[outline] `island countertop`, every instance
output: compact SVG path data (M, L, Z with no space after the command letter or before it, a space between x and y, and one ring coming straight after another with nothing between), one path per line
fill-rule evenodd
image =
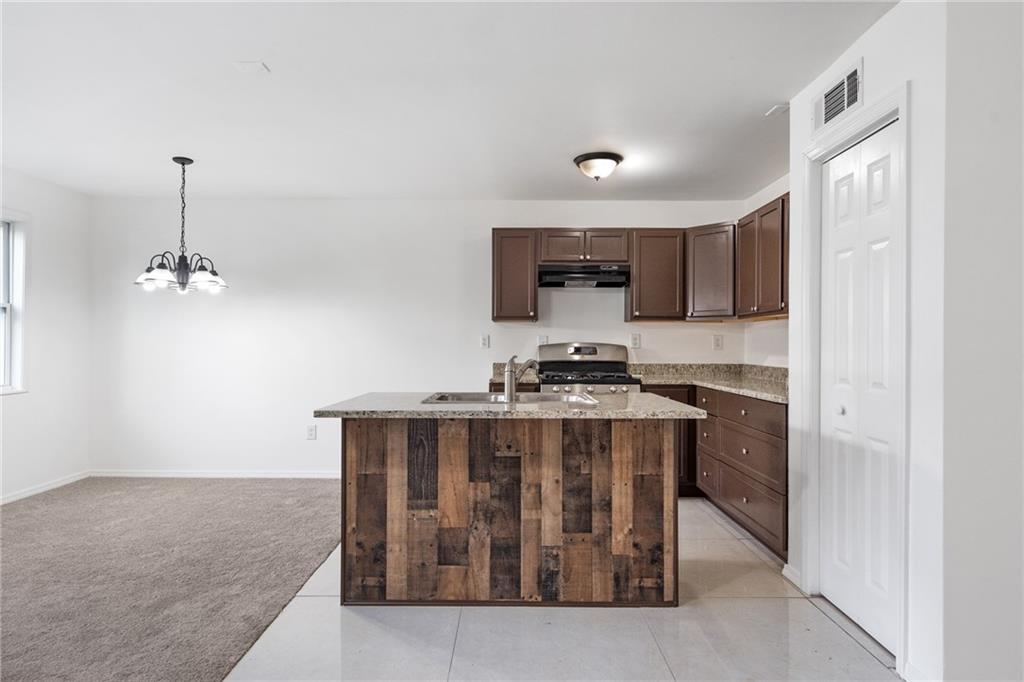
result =
M384 418L407 419L411 418L502 419L612 419L616 420L635 419L704 419L707 415L704 410L649 393L631 393L623 395L605 394L595 396L599 402L595 405L564 404L559 402L545 403L526 403L509 406L499 403L423 404L430 393L375 393L366 394L315 410L313 416L317 418Z

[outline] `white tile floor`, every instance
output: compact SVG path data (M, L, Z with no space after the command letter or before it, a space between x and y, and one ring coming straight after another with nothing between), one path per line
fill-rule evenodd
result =
M826 601L806 598L781 576L781 563L734 523L704 500L690 499L680 501L680 552L681 604L680 608L634 609L504 607L340 607L340 550L335 550L232 671L227 680L355 680L359 679L472 680L637 680L830 679L893 680L891 656Z

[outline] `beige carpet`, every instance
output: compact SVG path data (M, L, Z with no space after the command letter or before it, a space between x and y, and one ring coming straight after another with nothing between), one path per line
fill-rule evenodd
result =
M134 479L92 478L0 507L0 676L4 680L221 680L340 541L340 483L336 480L265 479Z

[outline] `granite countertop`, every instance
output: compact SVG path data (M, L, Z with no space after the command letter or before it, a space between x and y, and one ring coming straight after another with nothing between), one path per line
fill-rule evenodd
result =
M595 405L568 404L559 402L516 404L512 406L484 403L440 404L426 404L422 403L431 393L370 393L315 410L313 416L319 418L472 418L525 419L701 419L707 416L704 410L648 393L634 393L623 395L606 395L596 396L599 402Z
M643 384L648 386L665 385L693 385L783 404L788 403L788 372L786 368L743 364L711 363L631 363L628 367L629 372L640 377ZM503 382L504 363L494 363L492 371L492 381ZM519 384L534 384L539 381L534 371L528 371Z

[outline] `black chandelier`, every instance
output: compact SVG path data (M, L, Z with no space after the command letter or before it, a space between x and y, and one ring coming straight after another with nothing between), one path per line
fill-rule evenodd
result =
M179 252L177 256L169 251L154 255L145 270L134 282L148 292L158 289L175 290L182 294L195 290L216 293L228 287L217 272L212 261L197 252L188 257L185 240L185 168L194 162L189 157L176 157L171 160L181 166L181 227Z

